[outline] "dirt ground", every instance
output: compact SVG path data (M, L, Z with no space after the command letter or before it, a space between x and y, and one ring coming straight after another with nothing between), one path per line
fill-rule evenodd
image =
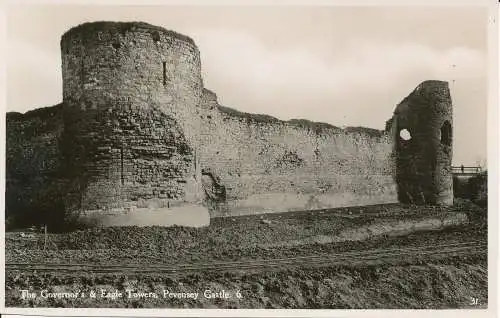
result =
M84 297L69 299L38 298L21 300L16 290L6 290L6 306L51 307L114 307L137 308L147 307L164 308L335 308L458 308L469 305L471 297L478 298L480 306L487 304L487 275L485 259L471 259L464 261L459 259L441 263L399 266L370 266L358 268L342 268L300 269L296 270L284 269L278 272L265 272L240 276L226 273L200 273L181 278L171 278L154 275L143 276L115 275L92 276L88 275L70 276L62 278L58 274L7 276L6 286L37 291L47 289L52 292L73 291L77 290L89 295L91 290L98 290L98 298ZM164 290L174 293L199 293L198 297L194 299L164 297ZM152 291L159 297L153 298L128 297L127 289L146 293ZM117 290L123 295L115 299L102 297L100 293L102 288L109 294ZM207 298L206 290L219 294L217 298ZM221 295L222 290L230 294L227 299Z
M39 307L163 307L184 308L462 308L474 303L472 307L487 306L487 266L486 255L457 255L453 257L429 259L424 262L350 266L288 267L244 273L216 272L203 272L176 277L120 273L108 274L82 273L71 274L6 271L6 306ZM448 208L384 205L258 216L214 219L209 227L199 228L171 227L137 227L93 229L61 234L50 234L45 251L43 235L38 234L31 238L22 237L18 231L6 234L6 263L27 263L158 264L170 264L209 261L250 260L315 255L327 255L340 252L395 247L431 245L487 239L486 211L468 203ZM21 289L36 292L83 292L84 297L58 299L41 297L21 299ZM89 297L89 292L103 289L108 296L114 291L122 293L121 297ZM151 291L159 298L143 298ZM128 295L127 290L144 294ZM166 289L172 293L164 297Z

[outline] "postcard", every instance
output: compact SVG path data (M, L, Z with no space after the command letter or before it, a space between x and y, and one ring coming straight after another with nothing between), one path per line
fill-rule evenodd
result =
M2 288L5 314L80 315L84 314L120 316L269 316L278 315L329 316L359 314L391 309L441 311L453 315L486 315L495 312L496 274L497 206L498 89L497 21L493 3L400 5L390 4L353 4L142 4L8 4L6 8L6 64L4 263L5 276Z

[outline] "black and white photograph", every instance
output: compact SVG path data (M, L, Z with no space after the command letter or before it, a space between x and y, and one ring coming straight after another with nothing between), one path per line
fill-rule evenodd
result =
M492 59L491 29L497 22L491 1L464 5L256 5L185 5L11 4L5 7L6 45L4 212L4 308L8 312L34 313L43 308L75 309L64 315L82 314L79 308L112 309L124 316L133 310L156 309L160 316L170 309L196 310L207 309L244 310L261 309L462 309L484 314L496 308L489 281L497 266L490 257L497 240L497 206L488 195L488 184L497 191L496 145L491 146L493 114L498 114L491 88Z

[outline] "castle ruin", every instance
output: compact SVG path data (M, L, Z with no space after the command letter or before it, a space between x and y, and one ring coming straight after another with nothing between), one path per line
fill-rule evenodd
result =
M80 25L67 31L61 38L63 88L63 102L59 105L22 114L7 113L7 214L26 209L61 208L69 214L106 213L124 213L135 208L171 208L188 204L206 207L215 216L308 210L345 206L400 202L405 203L450 205L453 201L451 168L452 148L452 108L448 83L440 81L424 81L397 106L384 131L360 127L339 128L332 125L301 120L283 121L270 116L244 113L219 105L216 94L204 87L201 72L200 52L191 38L150 24L134 22L94 22ZM399 132L405 128L410 134L410 140L402 139Z

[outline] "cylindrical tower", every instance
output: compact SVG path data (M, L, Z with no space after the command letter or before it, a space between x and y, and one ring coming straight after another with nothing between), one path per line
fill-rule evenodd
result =
M200 103L202 91L201 67L198 48L190 38L162 28L139 22L95 22L80 25L71 29L63 35L61 40L64 113L63 151L70 182L70 209L87 210L98 210L124 207L128 205L143 205L151 201L167 202L186 199L186 180L194 174L193 153L196 123L192 116Z
M453 182L451 169L452 161L452 105L448 83L441 81L424 81L416 89L397 106L393 119L393 131L396 172L396 181L398 185L398 193L399 201L403 203L449 205L453 204Z

